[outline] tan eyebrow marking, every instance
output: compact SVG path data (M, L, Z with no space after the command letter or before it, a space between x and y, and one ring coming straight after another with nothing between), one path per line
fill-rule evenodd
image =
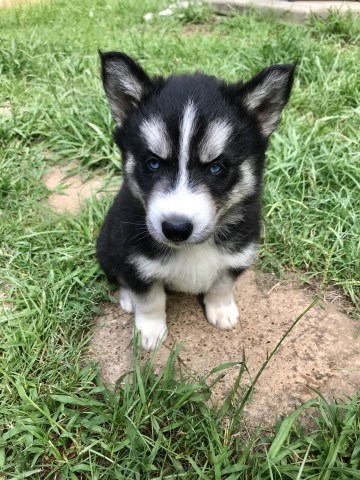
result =
M208 126L202 141L200 145L200 161L204 163L210 162L218 157L224 152L225 146L227 142L231 136L233 128L229 121L224 119L216 119L211 122Z

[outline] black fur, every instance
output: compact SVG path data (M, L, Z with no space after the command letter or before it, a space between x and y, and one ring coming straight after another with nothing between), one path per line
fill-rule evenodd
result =
M125 172L123 185L107 215L97 241L97 257L109 280L118 282L139 293L145 293L151 285L152 279L145 280L129 260L130 256L140 254L163 262L178 250L153 238L147 229L146 218L147 202L154 188L166 179L164 188L170 190L174 187L179 171L179 125L184 106L190 97L196 104L198 115L194 132L191 138L189 168L190 173L189 184L194 190L204 183L218 209L231 201L231 190L242 180L239 165L251 158L256 184L250 193L221 215L212 235L216 245L228 252L238 252L251 242L259 240L261 223L261 193L265 154L270 133L275 128L282 109L289 99L294 73L294 65L278 65L266 69L245 84L228 84L213 77L198 73L190 75L150 78L136 62L126 55L115 52L101 54L103 82L117 126L113 135L121 152L125 171L130 155L136 160L132 180ZM146 161L153 156L140 134L139 127L141 121L158 113L164 121L173 147L171 157L162 163L162 174L149 172ZM218 174L213 176L209 175L209 165L199 162L199 144L210 121L217 118L226 118L233 125L234 131L220 158L215 160L225 168ZM265 91L259 102L250 96L261 89ZM242 273L243 268L231 268L229 274L235 277ZM141 196L135 194L131 183L138 185ZM134 80L135 86L133 90L126 89ZM127 76L124 81L119 75Z

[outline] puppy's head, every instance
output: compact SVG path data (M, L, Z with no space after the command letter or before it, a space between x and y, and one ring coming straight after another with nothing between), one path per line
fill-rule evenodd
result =
M125 179L132 193L143 205L146 211L146 221L149 232L158 241L171 246L202 243L215 233L217 228L227 215L246 199L260 193L264 156L269 136L276 128L282 110L289 98L294 74L294 65L274 65L262 71L246 83L228 84L213 77L201 74L150 78L138 64L125 54L116 52L101 53L103 83L116 124L115 139L122 153L124 163Z

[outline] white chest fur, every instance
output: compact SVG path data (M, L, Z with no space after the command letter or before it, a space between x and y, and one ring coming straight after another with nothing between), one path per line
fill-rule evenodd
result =
M255 258L257 245L255 242L249 244L241 251L237 253L230 253L220 249L211 242L198 245L190 245L176 251L166 261L154 259L150 259L142 255L132 257L131 261L136 267L142 277L146 280L159 280L169 287L175 290L197 294L207 292L211 286L221 274L229 268L245 268L249 266Z

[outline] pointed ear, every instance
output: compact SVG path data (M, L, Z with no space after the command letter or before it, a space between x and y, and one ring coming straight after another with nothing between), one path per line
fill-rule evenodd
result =
M151 90L152 85L152 81L142 68L137 63L124 53L116 52L99 52L101 61L103 85L108 99L113 117L118 126L121 126L131 112L136 109L143 96Z
M240 99L247 109L256 116L264 136L268 137L277 128L281 113L289 98L293 82L294 74L296 65L274 65L263 70L240 88Z

